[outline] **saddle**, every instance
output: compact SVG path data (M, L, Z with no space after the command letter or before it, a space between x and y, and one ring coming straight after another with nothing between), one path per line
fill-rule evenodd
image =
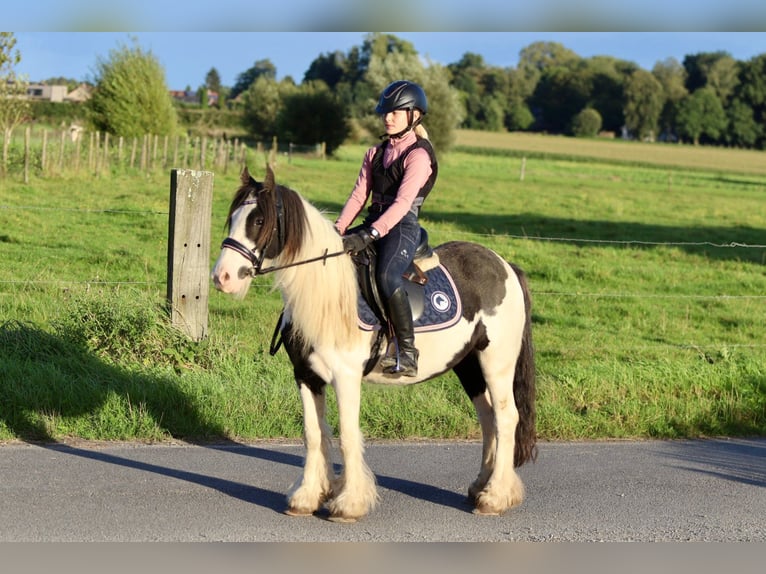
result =
M388 325L388 319L385 305L378 286L376 277L377 259L377 251L373 243L365 249L352 257L355 264L361 296L381 325ZM420 267L417 261L433 256L433 251L428 242L428 232L421 226L420 231L420 237L413 261L403 274L404 286L409 298L413 313L413 320L417 319L423 308L423 287L428 281L428 277Z

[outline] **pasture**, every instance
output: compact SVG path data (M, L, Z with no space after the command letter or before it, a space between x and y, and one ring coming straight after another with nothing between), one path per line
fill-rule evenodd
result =
M440 156L440 178L421 215L434 244L462 238L487 245L528 272L533 302L533 331L537 357L538 431L541 440L766 434L766 162L762 153L647 144L460 132L455 151ZM282 304L268 277L259 278L243 302L211 291L208 339L196 345L168 327L163 307L166 276L169 172L159 171L32 179L27 185L12 179L0 180L0 382L0 440L75 439L122 440L300 438L302 413L289 362L283 351L271 357L268 348ZM367 438L478 438L474 411L454 376L450 375L410 388L363 388L361 424ZM335 217L356 178L364 146L344 146L333 159L278 158L276 178ZM238 184L236 169L215 176L211 263L217 255L229 202ZM265 158L250 151L248 165L256 178L262 178ZM338 420L330 393L330 424Z

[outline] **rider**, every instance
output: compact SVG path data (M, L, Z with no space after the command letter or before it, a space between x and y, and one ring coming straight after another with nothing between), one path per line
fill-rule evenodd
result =
M402 275L413 260L420 239L419 210L437 178L437 161L426 131L421 122L428 109L426 95L420 86L410 81L400 80L391 83L383 91L374 111L381 117L386 133L380 137L384 142L367 149L356 183L335 224L343 239L344 249L354 255L375 241L378 255L377 281L388 310L388 316L396 336L398 352L396 357L384 357L381 363L385 373L408 376L417 376L418 352L414 345L414 335L412 314ZM371 194L372 198L367 215L361 225L348 230L349 226L363 209Z

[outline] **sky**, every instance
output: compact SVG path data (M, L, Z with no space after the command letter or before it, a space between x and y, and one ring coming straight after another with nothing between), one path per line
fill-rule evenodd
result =
M289 75L299 84L312 61L320 55L338 50L346 54L353 46L361 46L368 32L325 32L303 31L271 32L144 32L22 31L13 33L22 58L15 70L32 82L54 77L64 77L81 81L93 79L99 59L107 59L111 50L131 45L135 38L143 50L150 50L164 68L169 89L196 88L203 83L209 70L215 66L224 86L233 86L240 74L262 59L269 59L276 67L278 80ZM387 32L412 43L424 61L445 65L456 62L467 52L481 55L488 66L516 67L521 48L538 41L558 42L583 57L606 55L633 62L650 71L656 62L672 57L682 63L684 56L704 52L724 51L743 61L766 52L766 32L609 32L447 31L441 32Z

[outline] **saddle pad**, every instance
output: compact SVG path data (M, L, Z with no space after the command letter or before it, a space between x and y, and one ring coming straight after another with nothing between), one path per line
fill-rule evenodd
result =
M422 287L412 284L406 285L411 301L411 306L415 309L419 307L419 302L412 297L422 297L422 312L413 322L415 332L434 331L449 328L459 321L462 314L462 306L460 298L451 276L443 266L440 264L425 273L428 279L426 285ZM364 298L360 296L358 306L359 326L362 330L369 331L380 329L381 325ZM422 295L414 294L415 287Z

